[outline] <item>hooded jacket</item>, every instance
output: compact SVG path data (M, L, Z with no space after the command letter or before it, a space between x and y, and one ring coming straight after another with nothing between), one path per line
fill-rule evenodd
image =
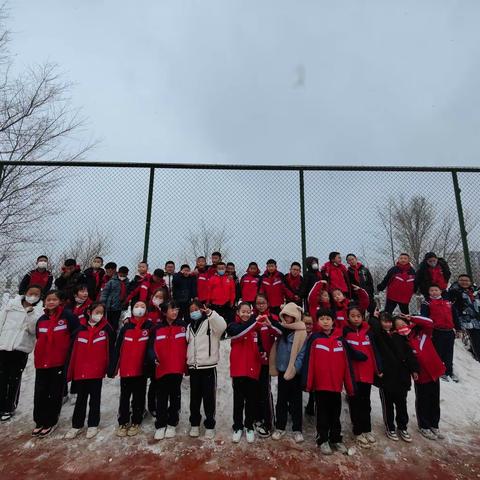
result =
M304 275L303 282L300 291L300 296L306 300L309 294L315 283L322 279L318 258L310 256L306 258L305 262L306 268ZM311 267L314 263L318 265L318 268L315 270Z

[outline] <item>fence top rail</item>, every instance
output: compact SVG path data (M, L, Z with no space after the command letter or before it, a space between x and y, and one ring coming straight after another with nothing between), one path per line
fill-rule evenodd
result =
M475 172L480 173L480 168L476 167L459 167L453 166L439 167L417 166L382 166L326 165L285 165L221 164L180 163L112 162L90 161L74 161L70 162L48 161L0 161L0 166L9 165L47 167L85 167L118 168L163 169L187 169L210 170L238 170L261 171L368 171L391 172Z

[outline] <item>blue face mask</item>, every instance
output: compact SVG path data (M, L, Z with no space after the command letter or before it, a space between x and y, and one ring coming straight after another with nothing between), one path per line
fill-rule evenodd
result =
M203 314L202 313L200 310L196 310L190 313L190 318L195 321L199 320L201 319Z
M218 275L223 276L225 274L225 270L219 270L217 271Z

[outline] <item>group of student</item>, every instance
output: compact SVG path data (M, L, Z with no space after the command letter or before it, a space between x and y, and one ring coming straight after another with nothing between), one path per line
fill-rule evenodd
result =
M87 421L86 438L92 438L98 433L103 377L121 377L117 437L137 436L147 409L155 419L155 439L174 438L179 420L182 378L188 373L190 385L190 436L199 437L203 404L205 438L215 438L217 369L221 339L231 340L230 367L233 389L233 442L238 443L244 434L248 443L256 437L284 438L290 413L294 441L302 443L303 392L309 392L305 413L316 417L317 442L322 453L346 452L340 420L342 390L346 391L353 430L357 444L366 449L377 443L371 428L371 385L379 388L386 434L392 441L413 441L408 431L407 395L414 381L419 432L431 441L444 438L440 430L440 380L458 382L452 366L455 337L462 332L469 337L473 354L479 360L480 305L478 291L469 275L461 275L449 288L450 272L445 261L429 252L416 273L407 254L402 254L376 289L386 291L385 309L379 311L370 272L352 253L347 256L348 268L335 251L320 269L317 257L307 257L304 277L299 262L292 263L289 274L279 273L275 260L268 260L263 275L254 261L249 264L246 272L239 280L233 263L224 263L219 252L212 253L210 266L204 257L198 257L194 271L184 264L177 273L173 261L149 274L147 262L140 262L135 278L128 280L128 268L94 258L91 266L83 272L73 259L67 259L52 291L53 279L46 256L38 256L36 268L23 277L18 294L0 311L0 421L10 421L18 403L21 379L30 352L34 351L35 380L32 436L44 438L55 429L68 388L75 407L67 439L77 438ZM420 315L409 315L409 303L416 290L424 296ZM277 402L273 408L270 377L278 376Z

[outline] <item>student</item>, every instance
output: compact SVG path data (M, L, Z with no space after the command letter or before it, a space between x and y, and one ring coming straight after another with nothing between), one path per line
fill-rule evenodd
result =
M460 381L453 371L453 366L454 348L456 333L461 331L456 312L453 308L451 302L442 297L442 290L440 286L435 284L431 284L428 290L428 295L422 303L421 308L421 316L429 318L433 321L433 331L432 340L436 350L445 365L446 369L445 373L440 379L447 381L451 380L455 382Z
M34 364L36 372L34 395L34 409L33 414L35 425L31 436L43 438L47 436L56 428L62 405L62 400L65 383L65 367L71 344L71 337L79 326L79 321L69 310L64 308L63 296L57 291L49 291L45 299L45 312L38 320L36 326L36 343L34 351Z
M305 261L306 269L300 291L300 296L304 299L305 305L305 311L309 311L308 297L313 287L318 281L322 280L322 276L319 269L319 261L317 257L308 256Z
M274 413L273 400L271 388L271 381L269 369L270 357L270 352L274 344L277 337L282 333L279 322L279 317L271 312L269 306L266 296L263 294L257 294L255 301L254 315L263 323L258 331L258 344L261 354L261 368L258 380L259 391L255 421L255 429L261 438L266 438L270 436L274 425Z
M392 314L397 306L403 314L409 314L409 304L414 292L415 272L414 268L410 265L410 256L405 253L401 253L399 257L396 265L389 270L382 281L377 287L378 292L387 289L386 298L385 311Z
M315 416L315 397L313 392L308 392L308 401L305 407L304 411L307 416ZM314 325L312 316L308 314L304 314L303 321L305 325L307 336L306 341L310 337L313 331L313 325Z
M153 327L150 337L149 346L149 356L155 368L156 415L154 440L159 440L175 437L179 418L179 413L181 406L181 385L184 373L186 373L186 357L187 353L186 330L186 324L179 316L180 309L174 301L170 301L161 307L165 315L164 320Z
M129 281L128 277L129 269L125 266L121 266L118 271L118 274L114 273L112 277L102 290L100 296L100 302L105 305L106 311L106 318L116 336L118 330L120 318L125 305L127 304L127 299L129 287Z
M116 275L117 275L117 264L113 262L108 262L105 266L105 273L102 278L100 292L97 298L100 299L103 290L109 281Z
M206 263L206 259L203 255L196 258L196 266L194 272L196 276L197 288L197 296L199 301L203 304L207 303L208 297L208 267Z
M353 427L353 434L355 435L357 444L364 448L368 448L377 442L371 430L371 400L370 402L371 389L375 376L380 373L378 368L379 362L374 345L373 335L367 322L364 321L364 311L354 304L350 304L348 308L347 322L343 330L343 336L350 348L364 355L361 360L355 359L351 359L353 370L353 375L356 386L356 391L354 396L348 397L350 414Z
M70 300L73 296L74 290L77 285L86 283L85 278L83 274L79 265L78 266L75 259L66 259L62 268L62 272L60 276L55 281L55 286L61 293L66 300Z
M72 419L72 427L65 436L66 439L75 439L83 429L86 416L87 403L89 399L88 427L86 433L86 439L92 439L98 432L98 427L100 420L100 409L102 385L109 363L109 356L114 352L115 336L105 317L105 308L103 304L95 303L88 307L86 314L86 322L80 326L75 335L73 343L73 347L68 370L68 380L75 381L77 396Z
M446 293L451 275L450 269L446 260L442 258L438 258L434 252L429 252L425 254L423 261L422 261L419 266L416 274L415 291L419 291L424 297L428 297L429 293L429 287L434 284L439 286L443 295Z
M478 288L474 285L471 277L467 274L463 274L458 277L458 281L453 283L448 291L449 296L453 304L461 329L468 338L471 350L474 357L477 361L480 361L480 301Z
M200 301L196 300L191 303L189 310L190 320L187 330L187 360L190 382L190 422L191 426L189 435L197 438L200 434L199 428L201 420L200 408L203 402L205 417L204 425L206 438L213 439L215 435L215 425L217 374L217 366L219 358L220 340L227 327L225 320L216 312L207 308Z
M375 311L374 288L373 279L369 269L359 262L357 258L353 253L349 253L346 257L348 265L348 272L350 284L358 286L367 292L370 300L368 311L371 315ZM355 291L352 291L353 299L357 301L359 300Z
M137 274L135 275L133 280L129 282L128 289L128 295L126 301L125 310L128 304L132 307L138 301L145 303L147 303L148 290L148 286L151 276L151 275L148 271L148 263L144 261L140 261L138 265L137 270Z
M155 269L153 273L150 278L146 281L147 289L141 289L140 292L139 300L146 302L148 305L154 292L161 288L166 288L166 284L164 278L164 274L165 276L164 270L160 269Z
M97 256L93 259L91 267L87 268L83 273L85 277L89 297L92 301L96 301L100 293L103 282L103 277L105 274L105 270L101 267L103 267L103 257Z
M170 298L172 298L173 283L173 279L175 272L175 263L170 260L165 263L165 265L164 272L165 270L164 280L168 291L169 297Z
M161 287L154 291L149 304L147 316L153 327L164 322L165 320L165 313L162 309L163 305L167 303L168 299L168 295L166 287ZM156 417L156 385L154 371L150 376L150 382L148 387L147 400L147 408L152 417Z
M427 439L435 440L445 438L439 429L440 411L440 384L439 379L445 372L445 367L437 353L431 339L433 328L433 321L427 317L402 315L394 319L394 325L398 334L404 336L408 341L417 359L419 366L418 374L415 380L415 386L416 400L415 404L417 420L420 433Z
M80 284L74 287L73 294L73 298L70 306L73 314L76 316L81 324L86 324L85 313L90 305L93 303L89 296L88 288L86 284Z
M348 317L348 310L349 306L352 302L347 298L346 298L341 290L336 289L332 291L332 297L333 301L332 304L335 317L335 326L342 329L346 324ZM363 316L368 307L370 300L367 292L358 286L354 285L352 288L360 302L357 305Z
M283 332L272 349L270 361L273 371L278 377L278 385L276 409L276 429L272 436L273 440L278 440L285 436L288 414L291 413L293 435L295 442L300 443L304 441L302 430L302 408L303 396L301 376L301 367L305 349L303 348L307 335L305 324L302 321L302 308L290 301L280 312L280 317L282 324Z
M217 272L208 279L208 301L210 308L214 310L228 322L226 323L230 323L232 319L232 310L235 304L236 293L234 280L229 277L226 273L226 263L219 261L216 266Z
M289 300L295 302L298 306L302 307L303 303L301 296L301 289L303 281L303 278L301 274L301 266L299 262L292 262L289 273L285 276L285 280L287 288L293 293L293 297L290 297Z
M51 288L53 279L52 272L48 270L48 257L44 255L40 255L37 259L36 264L36 268L25 275L20 283L19 288L19 295L25 295L27 288L31 285L39 285L42 290L42 299Z
M211 264L208 268L208 275L209 277L214 276L217 271L217 266L221 261L222 263L222 256L220 252L218 251L213 251L211 255Z
M265 295L268 301L270 312L278 315L282 306L285 302L286 298L292 298L294 295L286 285L284 275L277 270L277 262L273 259L269 259L267 262L265 271L261 278L260 288L259 291Z
M334 321L332 312L325 310L317 310L317 321L314 325L314 330L307 342L305 352L305 357L303 362L302 375L303 384L308 392L315 392L317 433L316 442L323 454L328 455L333 453L332 449L342 453L347 453L347 449L342 441L340 417L341 411L341 394L344 384L348 395L354 395L353 383L350 372L350 366L345 344L338 329L334 329Z
M256 296L259 290L260 278L260 271L256 262L250 262L247 269L246 273L241 277L240 282L240 294L241 300L249 303L254 304Z
M374 316L370 316L369 323L373 334L373 338L381 360L381 373L377 376L375 384L379 387L379 391L387 438L398 442L400 438L408 443L413 440L408 431L408 423L407 396L411 386L411 377L417 378L419 369L418 363L409 344L399 335L394 331L391 313L376 311Z
M331 309L331 302L330 295L327 289L327 280L318 280L314 285L310 291L306 304L308 305L309 312L312 318L316 318L316 312L320 309Z
M188 309L192 300L197 297L197 282L195 276L191 275L191 271L188 264L185 264L180 267L180 272L176 273L173 278L173 299L179 307L179 318L185 321L189 321Z
M41 298L43 291L43 286L31 284L27 287L24 295L19 295L9 301L0 312L0 422L8 421L13 416L18 404L22 374L27 363L29 353L33 350L35 341L35 331L36 323L43 313Z
M226 265L226 275L233 279L233 280L235 284L235 290L236 294L235 299L235 303L237 302L240 297L240 286L238 276L237 276L235 264L232 262L227 262Z
M252 309L249 303L242 302L238 305L236 320L227 326L227 333L231 340L230 365L230 374L233 386L233 432L232 441L236 443L240 442L245 427L246 437L248 444L255 441L254 425L256 406L256 400L258 393L258 379L260 374L261 362L260 351L258 347L258 331L262 325L252 314ZM262 320L268 325L268 320L262 316Z
M119 426L115 433L119 437L134 436L139 433L145 408L146 386L147 381L146 368L146 355L150 330L153 326L147 317L147 308L145 303L139 301L134 304L132 311L132 317L128 318L118 334L115 349L115 353L109 367L109 377L113 378L118 372L120 376L120 396L118 420Z
M331 252L329 255L329 261L322 266L321 271L322 279L327 280L327 288L330 294L337 289L341 291L345 297L350 298L351 296L351 287L347 269L343 263L339 252Z

